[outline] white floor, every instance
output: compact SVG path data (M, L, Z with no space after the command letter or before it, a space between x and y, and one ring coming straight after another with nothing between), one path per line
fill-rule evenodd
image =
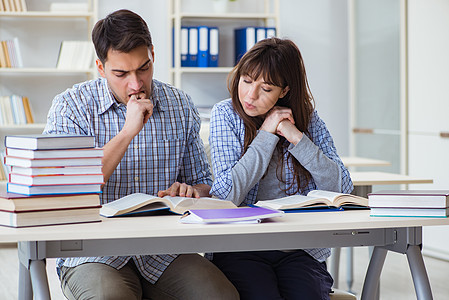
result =
M406 257L400 254L390 252L387 256L381 277L380 300L416 299L412 280L408 266ZM0 264L1 268L0 277L0 299L17 299L18 291L18 265L17 248L6 245L0 245ZM449 262L435 259L428 257L424 258L432 288L434 299L437 300L449 299ZM357 295L359 300L366 269L368 264L368 249L364 247L355 248L354 255L354 280L352 289ZM47 260L47 267L51 294L53 300L65 300L59 286L59 281L56 274L54 260ZM346 248L341 251L340 276L339 289L347 289L346 277Z

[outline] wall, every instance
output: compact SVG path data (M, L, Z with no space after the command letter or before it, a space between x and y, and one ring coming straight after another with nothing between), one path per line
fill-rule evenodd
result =
M316 106L320 115L326 123L333 137L340 155L349 155L349 124L348 67L347 0L318 0L314 1L302 0L280 0L281 36L292 39L300 47L305 63L310 86L316 101ZM163 81L168 81L169 76L167 68L169 61L171 50L167 48L166 36L168 36L167 1L147 0L129 0L125 2L118 0L99 0L99 18L103 17L108 13L120 8L126 8L141 14L148 24L153 35L155 47L155 77ZM225 85L225 76L217 75L217 82L207 86L207 90L203 89L205 85L197 83L208 78L186 79L183 88L200 104L215 102L227 97ZM213 98L207 96L214 91L218 91ZM240 8L246 8L242 2ZM186 4L194 1L188 0Z

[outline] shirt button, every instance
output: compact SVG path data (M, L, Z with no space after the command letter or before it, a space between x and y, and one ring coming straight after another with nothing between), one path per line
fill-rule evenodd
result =
M134 178L135 181L138 181L139 179L138 175L137 177L136 175Z
M134 149L138 149L140 147L138 145L134 145Z

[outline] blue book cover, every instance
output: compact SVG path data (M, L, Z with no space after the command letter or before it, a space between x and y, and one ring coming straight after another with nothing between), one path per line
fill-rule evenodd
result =
M209 57L208 66L211 67L218 67L219 51L219 31L218 27L209 27Z
M235 63L237 64L238 62L245 53L256 44L256 28L254 27L248 26L250 27L245 27L236 29L234 30L235 40Z
M198 26L198 67L208 67L209 55L209 28L206 26Z

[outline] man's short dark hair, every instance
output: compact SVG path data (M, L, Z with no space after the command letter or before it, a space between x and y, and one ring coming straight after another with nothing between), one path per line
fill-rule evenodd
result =
M101 62L105 63L107 59L107 54L110 48L121 52L127 53L136 48L144 45L151 49L152 43L151 34L145 21L140 16L133 12L128 10L123 9L114 12L110 14L96 23L92 31L92 40L94 44L97 55Z

